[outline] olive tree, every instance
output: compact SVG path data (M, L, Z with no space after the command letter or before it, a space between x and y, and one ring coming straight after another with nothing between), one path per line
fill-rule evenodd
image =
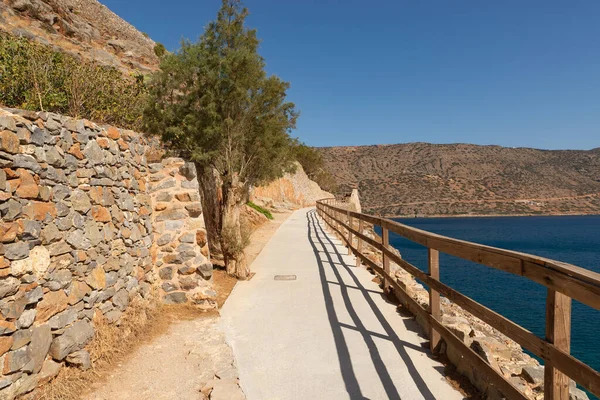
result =
M195 161L199 174L216 174L221 196L219 203L219 237L208 239L219 240L228 273L242 279L247 278L248 270L243 251L244 242L240 226L240 210L246 200L249 187L277 178L291 166L293 139L289 136L298 116L293 103L286 101L286 93L290 84L275 76L268 76L265 71L265 60L258 54L259 41L255 30L245 27L245 20L248 13L239 0L223 0L216 20L209 23L198 42L183 41L181 47L176 53L163 55L160 71L153 76L150 85L151 100L145 112L146 129L151 133L160 134L164 143L182 155Z

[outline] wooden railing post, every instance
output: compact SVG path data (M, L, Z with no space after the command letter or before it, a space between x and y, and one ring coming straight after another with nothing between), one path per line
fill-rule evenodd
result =
M386 249L389 245L389 232L387 228L383 227L382 228L382 244ZM386 274L388 275L390 274L389 259L385 252L382 252L383 256L383 268ZM387 278L384 277L384 282L383 287L384 291L387 289L390 284L390 283Z
M334 212L333 210L333 215L335 227L336 230L339 230L339 225L338 221L339 219L339 215L337 210L335 210ZM336 233L335 231L334 233Z
M361 253L362 249L362 240L359 236L358 238L357 241L357 252L360 253ZM359 219L358 230L358 232L362 234L363 232L363 220L361 219ZM361 261L359 257L356 257L356 267L359 267L361 263Z
M571 298L561 293L548 289L546 304L546 339L547 341L566 353L570 353L571 317ZM568 400L570 379L565 375L552 366L552 362L548 359L545 363L544 378L544 400Z
M351 255L352 253L353 237L351 229L353 228L353 219L348 210L348 227L349 225L348 234L348 255Z
M439 281L439 251L434 249L428 248L428 272L430 277ZM429 311L432 317L438 320L441 318L440 301L440 296L438 292L429 287ZM440 341L440 334L431 326L430 333L430 346L432 352Z

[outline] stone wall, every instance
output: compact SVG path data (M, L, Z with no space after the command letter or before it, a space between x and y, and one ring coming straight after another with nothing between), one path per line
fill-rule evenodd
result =
M148 297L156 289L166 303L199 302L203 308L214 306L214 293L210 287L212 267L208 261L206 237L197 190L196 170L179 159L166 159L161 163L148 165L145 154L150 149L143 135L111 127L101 127L86 120L76 120L52 114L0 109L0 398L9 399L29 391L56 375L64 363L89 367L89 357L84 347L94 336L94 320L101 317L116 324L134 296Z
M197 305L207 308L213 308L214 303L211 299L216 296L210 285L213 269L210 259L207 237L202 211L195 165L178 158L167 158L160 163L150 164L149 167L151 184L149 188L154 210L152 217L155 239L152 251L153 263L158 270L161 297L169 304L186 302L191 298Z

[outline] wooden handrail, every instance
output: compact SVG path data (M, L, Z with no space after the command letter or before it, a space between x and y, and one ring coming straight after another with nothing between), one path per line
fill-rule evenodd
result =
M440 336L460 350L462 355L475 366L485 372L493 385L509 399L522 399L526 398L516 387L440 323L439 316L439 298L440 294L512 339L523 347L544 360L545 372L545 399L569 400L569 377L596 395L600 397L600 373L569 354L570 342L571 298L596 309L600 309L600 274L569 264L529 254L492 247L448 237L418 229L387 219L351 211L341 202L334 199L317 200L317 212L340 236L358 259L382 275L385 285L391 285L410 311L426 320L431 327L430 337L434 346ZM519 325L448 286L440 282L438 251L527 278L548 288L546 307L546 338L542 339ZM389 231L429 248L429 273L425 273L400 257L389 247L386 238ZM390 260L427 285L431 297L428 309L421 307L396 281L390 274L386 264ZM384 261L382 268L362 254L362 241L381 251ZM364 222L380 226L384 234L383 243L364 235L362 227ZM358 232L351 223L346 224L342 217L359 222ZM352 237L358 238L357 247L353 245Z

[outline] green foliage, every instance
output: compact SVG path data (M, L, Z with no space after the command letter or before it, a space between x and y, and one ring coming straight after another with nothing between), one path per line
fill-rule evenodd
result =
M248 204L246 205L261 213L267 217L268 219L273 220L274 218L270 211L250 201L246 203Z
M154 76L150 85L151 100L145 112L146 130L152 133L161 134L163 141L202 167L214 168L219 172L225 189L230 188L237 182L247 188L277 178L290 167L292 160L291 149L293 141L289 135L290 130L295 127L297 115L294 104L286 101L286 94L289 84L274 76L266 76L265 61L258 53L259 41L254 30L248 29L244 23L248 13L239 0L224 0L216 21L209 23L198 43L183 41L180 50L173 54L166 54L161 61L161 70Z
M298 141L297 140L293 148L293 155L296 161L300 163L309 178L319 184L321 188L329 192L336 192L337 186L334 176L327 170L321 153L316 149Z
M160 58L163 57L166 52L166 50L165 46L161 43L156 43L154 47L154 52L156 56Z
M147 95L143 76L125 76L117 69L82 60L62 52L54 51L51 47L36 43L24 38L0 34L0 104L8 107L56 112L78 118L86 118L97 122L111 124L138 130L141 126L141 118Z

